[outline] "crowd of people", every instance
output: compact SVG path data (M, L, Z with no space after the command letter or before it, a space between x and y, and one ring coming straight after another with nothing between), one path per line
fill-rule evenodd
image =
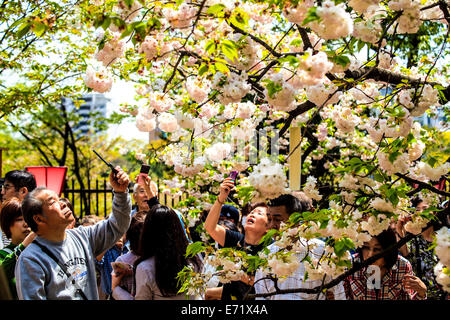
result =
M104 219L87 215L78 223L71 202L45 187L36 187L34 176L26 171L14 170L7 173L1 191L2 199L0 217L2 236L0 251L0 272L4 272L12 299L27 300L59 299L64 300L82 299L87 300L171 300L176 299L243 300L252 295L253 299L288 300L403 300L448 299L448 295L433 278L432 269L437 262L431 250L417 250L430 247L434 231L443 225L448 225L448 214L407 245L389 252L372 264L380 270L380 284L376 287L369 286L367 268L362 268L326 290L314 294L289 289L316 288L333 279L313 280L308 278L304 264L306 254L321 256L326 248L323 239L306 240L314 250L294 256L300 262L296 271L279 283L261 270L246 274L240 280L223 283L217 281L216 286L207 288L203 296L191 296L179 293L180 285L176 275L188 265L198 272L205 272L208 266L202 253L187 258L186 251L189 244L199 238L194 229L186 225L180 212L159 203L157 186L148 176L141 182L136 180L133 190L134 209L128 189L130 178L120 167L116 167L117 173L111 173L109 179L114 194L111 214ZM227 178L222 182L218 197L201 222L217 248L236 248L254 256L264 248L262 239L270 229L278 229L295 212L314 211L313 203L301 192L285 194L266 202L249 203L241 208L225 203L234 187L233 179ZM354 263L359 263L395 245L406 234L401 220L376 236L352 253ZM413 203L417 210L425 210L428 204L418 198ZM273 242L266 248L272 253L280 249ZM281 294L270 294L278 290Z

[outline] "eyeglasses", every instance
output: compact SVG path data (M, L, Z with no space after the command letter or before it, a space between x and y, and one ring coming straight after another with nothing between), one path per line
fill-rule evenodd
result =
M6 191L11 188L15 186L13 185L7 184L3 184L5 185L2 185L1 189L4 189Z

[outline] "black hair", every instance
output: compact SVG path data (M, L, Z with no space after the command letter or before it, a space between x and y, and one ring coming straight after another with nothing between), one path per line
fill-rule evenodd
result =
M388 229L375 236L374 236L378 241L383 251L391 247L397 243L397 240L395 232L392 228L388 228ZM385 265L384 266L388 271L396 264L398 257L399 253L398 249L394 249L384 256ZM362 247L357 249L358 254L361 259L363 258L362 251Z
M5 178L5 179L13 184L16 191L19 191L20 188L25 187L27 188L28 192L29 192L33 191L36 187L37 186L35 178L33 174L29 172L22 170L13 170L6 173Z
M22 210L23 216L25 221L32 231L37 232L37 225L33 218L36 214L42 214L43 210L43 201L37 198L38 194L47 189L46 187L38 187L32 191L27 194L22 202Z
M287 214L290 215L293 213L298 212L302 212L307 209L306 204L306 203L303 205L301 200L294 196L290 194L283 194L276 198L269 201L269 207L285 206Z
M242 216L246 216L247 215L252 211L258 207L263 207L268 208L268 205L264 202L262 202L252 203L249 202L245 204L244 205L241 210Z
M4 183L5 183L5 179L4 178L0 178L0 190L1 192L1 189ZM0 193L0 203L1 203L3 199L3 195Z
M449 200L444 200L446 201L442 201L437 207L439 211L440 210L436 215L437 219L433 219L431 222L434 230L436 231L443 227L445 227L449 228L450 226L450 213Z
M173 209L163 205L154 205L146 216L141 235L137 254L141 257L134 262L135 271L139 263L151 257L155 258L155 280L157 285L163 296L171 296L176 295L179 289L177 275L188 263L192 262L198 271L201 269L201 261L197 256L192 259L185 258L186 250L189 243L179 218Z
M131 219L130 225L126 233L126 238L130 243L130 247L131 251L135 252L138 250L141 233L144 225L145 217L144 215L140 214L139 215L139 212L134 215Z
M411 203L412 207L416 208L422 201L423 203L423 199L422 199L419 197L413 197L415 198L411 199Z

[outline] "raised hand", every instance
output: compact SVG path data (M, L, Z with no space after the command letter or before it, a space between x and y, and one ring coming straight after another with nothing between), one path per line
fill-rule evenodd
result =
M224 203L228 196L230 192L234 187L235 186L232 178L226 178L222 183L220 186L220 192L218 198L219 202Z
M110 183L115 193L116 192L127 192L128 190L128 186L130 181L128 176L118 165L114 168L117 170L117 174L115 176L113 172L110 173Z

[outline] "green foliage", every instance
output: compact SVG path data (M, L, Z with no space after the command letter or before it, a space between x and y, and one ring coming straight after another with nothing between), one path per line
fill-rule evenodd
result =
M188 246L186 252L186 257L189 258L190 258L200 253L205 251L205 247L203 243L199 241L193 243L190 243Z
M220 3L218 3L208 8L207 13L207 14L218 15L218 13L222 12L225 7L226 6Z
M317 7L313 6L314 7L309 8L307 12L306 17L303 21L302 25L304 26L311 22L315 21L319 21L321 20L319 15L317 13Z
M223 40L220 45L221 50L222 52L228 59L233 60L237 59L238 58L238 54L237 47L235 42L231 40Z
M334 250L335 254L339 257L342 257L346 251L349 251L356 248L352 240L346 237L345 237L334 242Z
M272 81L272 80L267 79L262 81L265 83L266 83L266 89L267 87L269 97L274 98L276 93L281 91L283 87L280 83Z

